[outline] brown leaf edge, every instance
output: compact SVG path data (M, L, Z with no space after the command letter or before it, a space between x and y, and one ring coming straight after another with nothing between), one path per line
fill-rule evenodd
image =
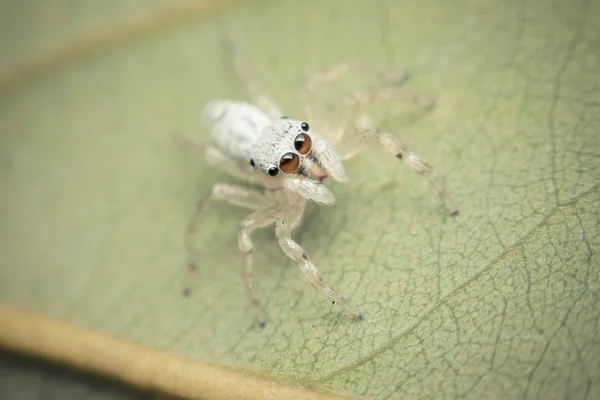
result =
M204 364L194 360L177 356L164 351L146 347L107 335L90 331L61 321L0 304L0 347L10 352L65 365L83 372L118 381L142 390L180 398L222 400L238 399L285 400L299 399L312 400L341 400L349 398L315 392L300 388L280 385L274 382L244 375L240 373Z

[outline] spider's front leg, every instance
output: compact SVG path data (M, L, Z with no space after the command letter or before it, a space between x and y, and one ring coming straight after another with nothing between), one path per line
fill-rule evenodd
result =
M312 262L307 256L303 248L296 242L291 237L294 230L300 223L304 212L305 204L303 200L300 204L292 204L283 209L276 224L276 236L282 250L292 259L296 262L304 275L311 283L315 288L328 297L335 304L340 305L359 319L363 318L363 313L346 299L341 296L326 283L318 270Z
M460 213L449 196L439 177L433 167L413 153L408 151L396 137L389 134L378 129L369 129L363 132L363 138L367 141L372 141L378 139L385 149L399 159L411 169L420 174L426 176L444 204L449 211L450 215L455 216Z
M401 97L410 97L415 98L414 94L406 92L402 87L410 78L410 72L398 70L384 72L371 70L360 65L348 62L344 62L314 73L310 75L305 83L301 95L304 103L306 116L311 119L315 118L310 102L310 98L314 97L314 93L317 87L324 84L333 82L352 71L361 72L368 76L375 76L380 84L373 88L366 90L357 90L345 96L340 103L336 104L334 108L336 108L338 112L340 107L346 107L362 103L372 102Z
M383 71L374 71L356 64L346 62L318 72L311 75L305 84L301 93L307 118L320 120L325 115L320 115L317 119L310 100L316 98L315 89L320 85L334 82L344 75L352 71L359 72L366 76L376 77L378 82L375 86L370 87L348 93L329 107L328 116L321 121L326 123L327 127L327 141L330 147L335 148L342 140L346 133L343 128L349 121L355 119L358 106L374 103L395 100L407 101L417 106L417 110L412 117L418 117L431 110L435 104L434 100L410 91L404 87L411 77L410 73L401 70ZM341 124L331 125L324 122L334 118ZM357 149L354 153L361 151Z

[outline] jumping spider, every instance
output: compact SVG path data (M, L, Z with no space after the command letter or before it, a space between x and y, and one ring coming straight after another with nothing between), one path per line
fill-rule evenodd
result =
M274 224L277 241L287 256L296 262L301 271L314 287L329 298L332 303L340 305L359 319L363 318L362 312L328 285L300 245L292 239L292 233L300 225L308 199L320 205L334 204L334 195L323 183L328 176L339 182L347 182L348 178L340 159L348 158L336 153L333 149L342 137L343 131L332 140L326 141L324 136L311 130L308 122L286 118L271 98L250 76L243 61L230 42L229 45L235 71L253 99L254 104L234 101L212 101L204 108L203 118L215 145L203 148L204 156L209 164L250 185L250 187L221 183L214 184L209 195L199 203L197 211L187 229L186 240L189 256L189 271L196 271L197 259L193 244L193 237L198 228L200 217L212 200L221 200L253 211L242 221L239 236L239 249L247 255L243 275L245 284L257 313L259 325L265 326L266 314L253 285L253 246L250 236L254 231ZM413 170L427 177L451 215L458 215L458 210L453 204L432 167L413 153L406 150L397 138L378 129L370 127L363 120L361 136L366 142L378 140L384 148ZM406 79L406 75L391 74L383 77L384 85L370 92L357 91L345 97L339 106L344 107L406 96L406 92L401 90L399 82ZM318 83L332 81L352 68L346 63L312 76L303 92L307 96ZM307 115L312 114L307 107Z

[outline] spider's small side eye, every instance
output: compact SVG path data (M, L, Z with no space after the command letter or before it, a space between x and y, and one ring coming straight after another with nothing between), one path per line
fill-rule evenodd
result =
M300 164L300 159L298 155L290 152L283 155L280 160L279 167L283 172L289 174L295 172L298 168Z
M255 167L255 162L252 158L250 161L250 165L253 167Z
M301 133L295 138L294 143L295 148L301 155L305 155L309 153L311 150L312 146L312 142L311 137L303 133Z
M268 171L267 171L270 176L276 176L278 174L279 170L278 168L273 166L268 169Z
M309 130L309 124L306 122L302 122L301 124L301 128L304 132L308 132Z

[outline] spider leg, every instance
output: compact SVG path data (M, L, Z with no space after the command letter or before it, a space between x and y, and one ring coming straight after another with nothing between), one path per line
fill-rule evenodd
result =
M347 73L353 71L357 71L376 76L382 85L387 86L400 87L410 79L410 74L405 71L382 72L374 71L356 64L348 62L344 62L316 72L309 76L304 85L301 95L304 102L307 118L314 119L313 111L310 102L310 96L313 95L317 87L323 84L334 82ZM358 91L354 93L360 93Z
M251 97L256 105L274 119L279 119L284 115L273 99L252 76L247 65L247 63L243 58L241 52L232 38L226 33L222 38L231 61L234 71L238 78L242 83L245 89Z
M375 87L364 90L356 90L342 97L342 99L334 104L331 114L334 119L341 120L341 124L335 127L328 127L327 131L332 131L331 137L326 138L330 148L335 148L342 140L347 131L343 129L351 115L355 115L357 107L362 104L376 103L381 101L400 100L408 101L417 105L421 113L431 110L435 104L433 100L407 90L404 86L409 80L411 76L408 72L399 70L389 71L374 71L356 64L346 62L318 72L310 76L304 86L302 93L302 97L305 107L305 114L312 119L314 115L310 99L317 87L322 84L334 82L350 71L357 71L376 77L379 83ZM359 130L364 126L366 120L367 126L372 124L368 116L362 115L358 122Z
M224 153L216 147L212 146L201 146L179 132L175 132L174 135L179 144L184 147L198 153L206 160L208 164L217 168L228 175L246 183L253 184L260 184L260 176L248 167L241 167L238 162Z
M224 201L236 206L253 210L258 210L268 206L273 203L270 198L258 191L241 186L233 185L229 184L217 183L212 188L209 194L204 197L198 204L196 210L187 227L185 235L185 241L188 257L188 272L189 276L182 294L188 296L191 291L191 284L196 274L198 265L197 266L198 254L194 246L194 239L202 221L202 218L210 206L213 200L219 200Z
M253 245L250 236L252 232L258 229L266 227L276 222L277 211L275 208L267 206L259 209L251 214L242 221L241 228L239 235L239 249L246 254L246 262L243 271L243 278L247 290L257 314L259 326L264 327L267 319L265 311L261 301L254 288L253 281Z
M283 209L276 223L276 236L280 246L287 256L296 262L303 274L315 288L325 295L335 304L337 303L359 319L363 318L362 312L347 300L341 296L326 283L318 270L306 254L303 248L291 238L293 230L300 224L304 212L305 202L303 199L301 203L295 204L292 203Z
M378 129L370 129L363 132L363 138L367 141L372 141L376 139L380 142L387 151L395 156L399 159L407 166L419 174L426 176L444 204L449 211L450 215L454 216L458 215L459 211L455 206L448 194L440 179L432 165L423 160L413 153L408 151L396 137L389 134Z

